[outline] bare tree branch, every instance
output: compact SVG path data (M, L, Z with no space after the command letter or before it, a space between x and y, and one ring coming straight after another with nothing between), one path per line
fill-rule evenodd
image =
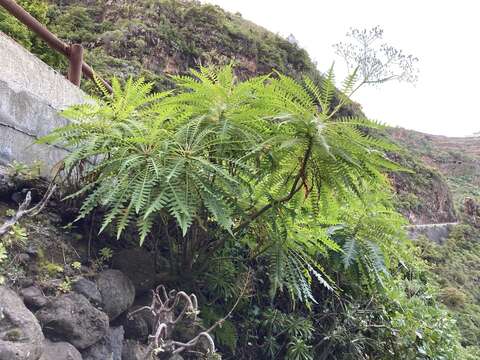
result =
M172 334L176 324L188 318L189 321L195 322L199 313L197 297L193 294L188 295L182 291L171 290L168 295L164 285L160 285L152 292L153 296L151 305L140 308L128 314L130 318L136 313L147 310L151 312L155 318L155 329L153 334L149 336L150 341L147 353L146 359L155 359L161 353L179 354L186 350L193 348L201 344L206 347L205 352L213 355L216 351L214 342L210 333L216 328L224 323L232 314L241 300L246 294L251 277L251 272L247 272L244 285L236 301L228 313L222 318L218 320L206 330L202 331L197 335L187 342L183 342L172 339ZM176 312L179 304L184 304L177 316Z

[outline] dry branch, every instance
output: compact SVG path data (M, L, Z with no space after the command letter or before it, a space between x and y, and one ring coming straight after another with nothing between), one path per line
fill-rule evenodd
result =
M245 283L235 303L228 313L222 318L218 320L211 326L197 335L187 342L176 341L172 339L172 335L175 325L181 321L188 319L193 322L197 321L197 316L199 312L197 298L194 294L187 295L186 292L173 290L167 293L165 286L159 285L153 292L153 298L150 306L145 306L136 310L128 315L130 317L139 312L147 310L151 312L155 320L154 334L149 337L150 341L146 359L156 359L158 354L165 353L174 355L197 346L201 343L205 346L207 354L215 354L216 351L214 342L210 333L228 319L246 293L250 279L252 273L248 272L246 278ZM177 316L175 311L180 304L184 304Z
M9 232L9 231L22 217L27 216L35 216L39 214L44 208L55 191L57 186L51 184L44 195L41 201L37 204L31 208L29 208L31 201L31 191L28 191L24 201L20 204L18 209L14 216L8 219L0 228L0 237Z

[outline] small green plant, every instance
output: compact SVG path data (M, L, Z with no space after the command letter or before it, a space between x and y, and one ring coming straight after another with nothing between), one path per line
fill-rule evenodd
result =
M100 255L100 260L103 262L107 262L112 258L113 254L113 252L111 248L105 247L101 249L99 253Z
M0 237L0 285L4 284L8 279L11 283L15 283L17 279L22 278L24 274L24 270L18 264L15 260L15 256L12 256L11 248L16 242L15 238L11 235L7 233L4 237Z
M267 335L265 339L265 343L264 352L267 357L273 359L284 358L290 360L309 360L313 359L313 355L311 343L313 339L314 329L313 325L310 319L294 314L287 314L275 309L270 309L265 312L263 320L261 324L263 328L267 331Z
M32 180L38 178L41 174L42 162L37 160L30 165L25 164L15 160L8 165L10 171L10 175L16 177L22 177L28 180Z
M42 272L47 276L51 278L53 278L64 272L64 267L56 263L48 261L43 261L40 266L41 272Z
M0 242L0 264L2 264L6 259L7 261L8 256L7 251L3 243Z
M104 268L111 259L113 255L113 253L112 249L107 247L102 247L104 248L100 249L98 258L95 260L94 264L93 264L95 268L100 269Z
M7 341L18 341L22 338L23 334L20 329L12 329L8 331L7 331L5 335L4 336Z
M69 277L65 277L64 281L57 287L58 291L62 293L67 293L71 291L71 280Z
M14 224L6 234L2 237L0 237L0 265L8 259L8 253L12 246L16 246L23 247L28 239L28 235L26 229L18 224Z
M13 239L10 241L15 242L15 241L24 244L28 238L27 230L23 227L17 224L14 224L8 233Z
M82 264L78 261L74 261L71 265L72 268L77 271L80 271L81 269Z
M14 209L10 208L5 211L5 215L9 217L13 217L16 213L16 211Z

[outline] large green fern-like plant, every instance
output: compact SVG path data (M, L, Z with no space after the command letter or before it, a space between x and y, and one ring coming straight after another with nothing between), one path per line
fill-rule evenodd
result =
M295 237L291 230L296 209L312 212L306 228L314 223L321 204L324 212L329 203L342 202L361 196L365 184L385 184L384 170L397 168L384 154L391 146L367 134L363 129L381 126L366 119L339 116L353 86L355 74L348 78L340 92L335 89L332 69L319 85L306 78L300 83L280 74L256 77L242 83L235 76L231 65L219 69L207 68L192 71L191 75L174 77L178 88L172 92L150 94L152 84L130 80L122 88L117 80L113 80L113 96L105 92L104 97L93 102L72 107L63 113L72 123L56 130L41 141L61 144L72 149L64 161L67 170L88 162L82 189L70 196L86 196L78 218L84 217L98 206L106 210L101 230L114 224L118 238L130 224L136 223L141 245L148 236L158 236L159 230L169 243L170 251L182 255L182 264L189 269L208 260L211 255L231 239L252 239L259 234L251 253L270 257L289 271L273 277L274 289L303 278L306 282L295 287L287 286L291 293L303 300L312 297L308 290L311 275L328 285L316 256L319 251L339 251L338 246L326 236L319 236L314 243L304 237Z
M340 208L334 209L330 208L329 216L334 219L335 224L329 227L327 231L333 241L342 249L331 257L337 271L346 273L354 278L350 283L371 287L383 287L384 277L389 275L389 269L396 269L400 265L405 267L405 262L413 261L403 226L407 223L405 219L393 209L392 202L388 193L370 188L362 199L351 199L349 203L344 205Z

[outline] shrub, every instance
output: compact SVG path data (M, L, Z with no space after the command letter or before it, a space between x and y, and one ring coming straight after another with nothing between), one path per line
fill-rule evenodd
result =
M231 65L219 69L203 68L189 76L174 77L177 91L151 94L152 84L128 80L123 90L117 80L113 80L114 93L92 103L72 107L63 113L73 122L43 139L44 142L62 143L74 151L63 160L67 171L81 164L95 161L85 172L83 188L71 196L86 195L79 217L84 217L100 205L106 209L101 231L114 223L118 238L132 222L138 227L140 244L156 229L162 228L165 236L178 244L169 246L172 253L182 248L181 269L190 269L207 261L213 252L223 247L227 241L242 238L249 242L255 252L271 255L275 270L272 274L273 294L285 284L284 270L288 268L297 280L309 273L328 286L321 265L314 259L318 251L338 250L338 246L319 228L316 238L307 240L294 234L302 228L319 225L319 213L327 214L329 205L348 202L367 190L387 185L382 169L397 169L396 165L387 159L382 151L394 148L360 130L367 127L376 128L381 126L363 118L337 117L338 113L349 100L346 95L354 85L354 75L348 78L342 91L336 94L332 69L319 86L307 78L299 82L280 74L258 77L242 82L235 78ZM303 300L311 299L306 282L288 288L289 292ZM304 211L312 211L312 216L304 217L303 224L296 228L293 221Z

